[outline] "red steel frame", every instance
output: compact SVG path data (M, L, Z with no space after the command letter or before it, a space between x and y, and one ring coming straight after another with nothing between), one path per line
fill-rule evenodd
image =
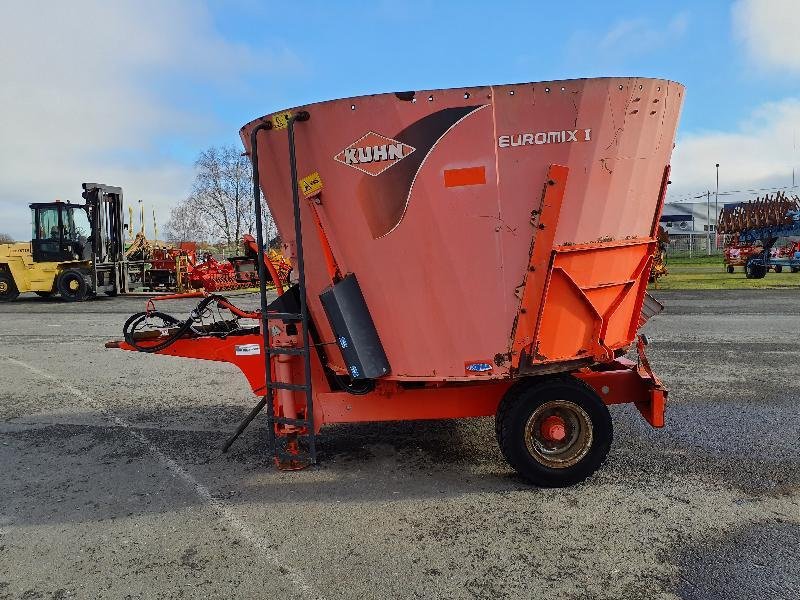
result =
M332 391L322 373L322 367L317 356L312 352L312 365L314 394L315 430L319 431L323 425L339 423L462 418L493 416L502 397L514 380L489 380L466 383L451 383L431 384L422 388L405 388L397 382L377 382L376 389L371 393L357 396L341 391ZM664 408L667 391L650 369L640 342L638 363L622 358L598 366L598 370L586 367L571 374L593 388L606 404L634 403L647 421L654 427L664 427ZM232 363L243 373L255 395L262 396L264 392L264 372L262 355L236 355L236 345L251 344L262 346L263 340L259 334L221 338L212 337L180 339L158 354ZM107 346L130 350L135 350L124 342L110 342ZM294 393L299 411L303 408L301 394ZM280 320L269 324L279 326Z
M540 208L534 215L533 225L539 230L532 245L529 274L525 281L511 351L512 361L516 369L525 368L524 357L533 358L532 364L543 363L536 354L549 287L555 275L570 283L577 299L593 314L592 346L587 354L596 364L571 370L571 375L589 385L607 405L632 402L651 426L663 427L667 391L652 371L646 358L641 337L637 339L638 362L613 357L620 348L606 346L603 342L612 317L623 301L635 290L634 316L626 330L627 339L634 339L646 289L646 280L655 243L653 239L634 239L600 243L552 247L569 171L567 167L553 164L548 171ZM375 390L362 396L331 389L318 355L311 352L315 432L327 424L339 423L484 417L494 415L503 396L516 380L503 379L427 382L424 387L405 387L401 382L377 380ZM238 336L186 338L179 339L158 354L232 363L243 373L257 397L265 394L263 338L259 333ZM641 256L630 275L613 283L582 287L567 270L558 266L559 257L584 253L617 251L637 253L632 257ZM305 412L305 399L302 393L280 389L275 398L275 414L294 419ZM270 347L302 347L302 336L288 334L282 320L269 319ZM299 378L299 364L286 364L286 358L273 357L273 371L283 383L292 383ZM615 298L604 310L599 310L587 293L604 288L620 288ZM661 188L654 223L659 220L669 171L667 166ZM226 302L222 306L245 318L258 318L257 313L244 313ZM258 345L259 354L237 353L237 346ZM136 350L125 342L108 342L107 347ZM277 434L298 430L295 426L275 425ZM527 310L538 305L539 311ZM140 344L156 343L143 340Z

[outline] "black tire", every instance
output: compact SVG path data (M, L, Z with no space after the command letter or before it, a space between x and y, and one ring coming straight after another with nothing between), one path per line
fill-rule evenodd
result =
M800 267L791 267L791 273L796 273L800 272Z
M727 265L727 273L731 274L734 273L735 269L733 265Z
M13 277L8 273L4 271L0 271L0 302L7 301L13 301L19 296L19 292Z
M777 273L781 273L782 271L782 265L775 265L773 268L774 272Z
M341 390L354 395L365 395L375 390L375 381L371 379L359 380L353 380L350 376L333 373L333 376L337 384Z
M74 269L69 269L62 272L59 276L57 282L57 287L60 294L64 300L72 302L85 300L88 295L90 288L88 278L85 274L78 270Z
M116 297L118 294L117 290L108 290L104 292L107 296L112 297Z
M746 278L751 279L757 279L764 278L766 275L768 270L766 266L759 264L755 264L752 260L748 260L745 266L745 270Z
M613 426L609 411L598 395L587 385L572 377L558 377L541 380L524 380L509 389L499 405L496 417L496 436L502 452L507 461L523 478L536 485L544 487L565 487L583 481L599 468L607 456L613 439ZM567 438L565 443L544 439L543 424L554 416L563 423L561 433Z

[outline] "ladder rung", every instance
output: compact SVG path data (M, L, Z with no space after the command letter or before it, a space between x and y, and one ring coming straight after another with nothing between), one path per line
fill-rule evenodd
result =
M281 459L295 460L299 459L310 458L310 452L302 450L297 454L293 454L285 452L281 450L277 450L274 454L275 457ZM316 463L315 459L313 462Z
M286 348L272 347L267 349L267 353L271 355L305 355L307 352L307 348L304 347L300 348Z
M298 461L305 464L300 468L302 468L317 464L316 456L312 456L310 452L302 452L298 454L290 454L278 451L274 453L274 458L280 461Z
M291 425L303 427L310 427L311 423L304 419L294 419L286 417L274 417L274 421L277 423L287 425Z
M308 385L292 384L281 382L268 382L265 387L276 389L280 389L296 391L305 391L310 389Z
M267 311L267 319L277 319L298 321L305 319L301 313L293 313L271 312Z

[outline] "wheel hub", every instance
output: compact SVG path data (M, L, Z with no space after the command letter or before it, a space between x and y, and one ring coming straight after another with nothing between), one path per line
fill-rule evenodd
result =
M562 442L566 437L566 428L567 426L563 418L555 414L543 419L540 427L542 438L550 442Z
M79 283L76 279L72 279L71 281L70 279L68 286L71 291L77 291L79 288Z
M7 293L9 288L7 283L4 281L0 281L0 294L4 294Z
M527 449L535 460L545 466L557 469L567 468L577 463L586 456L593 443L593 432L591 419L584 409L575 403L564 400L553 400L544 403L533 412L526 423L524 434Z

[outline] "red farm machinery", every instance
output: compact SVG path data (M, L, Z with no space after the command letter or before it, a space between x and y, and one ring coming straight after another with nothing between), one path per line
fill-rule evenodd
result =
M109 347L232 363L243 372L259 402L225 446L226 450L263 408L266 412L270 445L278 468L301 468L317 461L317 434L322 426L343 423L495 416L497 440L507 461L528 481L543 486L566 486L582 480L602 465L613 439L609 404L633 403L652 427L663 427L667 391L648 364L639 327L662 307L646 291L669 174L669 167L684 87L672 81L641 78L601 78L382 94L317 103L265 116L243 126L240 135L253 166L257 229L256 256L262 254L261 191L266 198L293 267L293 284L287 289L268 261L260 261L261 309L243 310L221 295L206 295L185 321L151 309L132 316L124 326L125 341L109 342ZM212 306L227 310L225 320L204 321ZM271 278L278 296L270 300L264 285Z
M794 273L800 273L800 244L797 240L800 236L800 197L788 195L781 191L746 202L726 204L721 211L718 232L726 237L724 260L728 273L733 273L736 266L743 266L747 278L758 279L765 277L770 269L779 274L784 268ZM780 239L786 240L782 245L776 245Z

